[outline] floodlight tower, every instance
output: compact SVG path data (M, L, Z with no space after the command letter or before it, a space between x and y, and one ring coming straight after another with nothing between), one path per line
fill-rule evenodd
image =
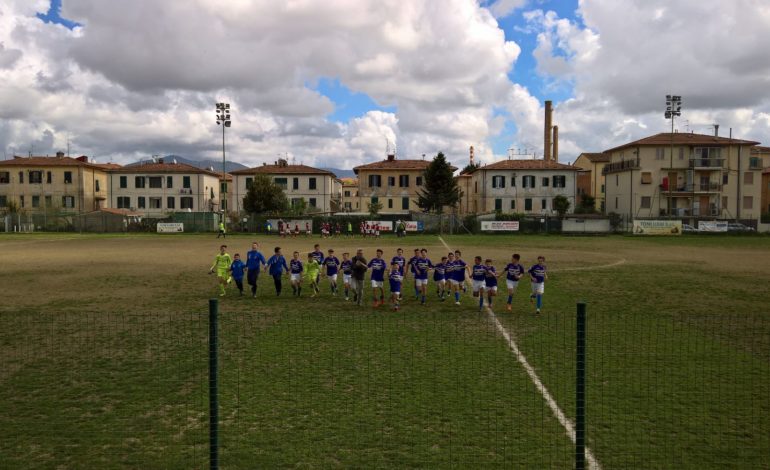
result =
M674 118L681 115L681 110L682 98L678 95L666 95L666 105L665 118L671 120L671 132L670 136L671 140L670 149L670 165L669 180L668 184L669 194L667 207L667 211L669 218L672 217L672 193L675 182L671 180L670 174L673 169L674 137Z
M227 193L226 170L225 136L225 127L231 127L230 103L221 102L216 104L216 119L217 125L222 125L222 155L223 159L222 174L222 184L220 188L220 211L222 211L222 223L225 219L225 204Z

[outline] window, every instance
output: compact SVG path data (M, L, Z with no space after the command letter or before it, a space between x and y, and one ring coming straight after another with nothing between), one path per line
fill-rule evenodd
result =
M728 173L724 173L723 176L722 181L723 185L727 185L728 183Z
M169 188L173 188L173 177L171 176L167 176L166 179L166 187Z
M531 211L532 209L532 199L530 198L526 198L525 201L525 211Z
M42 171L30 171L29 176L29 183L32 184L41 184L42 182Z
M139 196L138 199L138 208L142 209L146 208L146 198L143 196Z
M18 173L19 177L19 183L23 183L24 181L24 173L25 172L21 171Z
M496 198L495 201L495 211L502 211L502 199L498 198Z
M403 197L402 200L402 210L408 210L409 208L409 198L407 197Z
M600 209L602 213L605 211L605 201L602 200L600 205Z
M9 184L10 182L10 173L8 172L0 172L0 184Z
M549 185L549 178L547 177L543 177L542 180L542 186L544 187L548 187Z
M48 208L52 207L52 196L50 195L46 195L44 199L45 203L45 206Z
M753 196L744 196L743 199L743 209L753 209Z
M349 202L345 202L344 205L344 209L347 211L351 211L352 209L351 203Z
M388 201L388 208L391 209L393 208L393 199L389 198Z
M474 193L478 193L478 182L474 182Z
M388 187L394 187L395 185L395 177L388 177L387 179L387 183Z
M416 186L422 186L423 184L423 178L422 176L418 176L417 178L416 176Z
M603 183L601 186L601 194L604 194L605 192L605 186Z
M399 187L409 187L409 175L400 175L399 178Z
M296 207L298 203L299 205L300 200L303 200L303 198L292 198L290 202L291 206L292 207Z
M643 209L647 209L651 208L651 197L649 196L642 196L641 199L641 208Z
M512 175L510 185L512 187L516 187L516 177Z
M721 148L717 147L697 147L694 151L694 158L699 159L719 159L721 156Z
M295 177L292 180L292 189L294 190L298 190L299 188L299 178Z
M226 181L221 181L220 179L220 192L225 193L227 193L228 189L228 186Z
M556 175L558 176L553 176L552 181L554 189L555 188L565 188L566 186L566 176L562 175Z
M492 177L492 187L493 189L498 188L498 189L505 188L505 177L503 176L497 175Z
M145 188L145 177L141 176L136 176L135 179L135 188L139 189L141 188Z
M516 208L516 203L515 199L512 199L510 202L510 209L515 210Z
M618 186L619 184L619 175L616 174L616 178L615 185Z
M722 196L722 208L726 208L728 205L728 197L726 196Z
M753 179L754 173L749 171L744 173L744 184L749 185L753 184Z
M126 209L130 208L130 197L126 196L121 196L117 197L117 207L122 209ZM66 204L65 200L67 197L66 195L63 199L63 204L66 208ZM144 198L139 198L142 199ZM142 207L144 206L139 206Z
M351 194L349 190L345 190L347 191L344 191L344 197L351 197Z
M656 148L656 155L655 153L656 160L663 160L665 157L665 148L661 147L657 147L659 148Z
M534 188L535 186L535 176L531 175L527 175L522 177L522 187L525 188Z
M377 175L371 174L373 175L369 175L368 179L369 187L381 187L381 175Z
M96 192L100 192L100 181L101 180L97 179L95 181L95 190Z
M287 178L274 178L274 183L279 186L283 188L282 189L286 190L288 186L287 182Z
M52 182L52 173L51 171L47 171L46 178L46 182L47 184L51 184Z
M193 209L193 198L191 197L180 197L180 208L183 209Z
M22 194L22 196L19 196L20 203L20 207L23 208L25 207L25 198Z
M149 200L149 205L150 209L161 209L162 207L162 202L160 197L150 197Z
M678 154L679 160L683 160L684 158L685 153L684 152L684 147L680 147L678 150Z
M618 197L616 197L615 200L615 209L618 209Z
M75 201L74 196L63 196L62 199L62 206L66 208L74 208L75 206Z
M313 177L309 178L309 189L312 190L316 190L317 188L317 178Z
M119 187L122 188L127 188L127 176L120 176L119 181Z
M170 209L175 209L175 197L171 196L168 196L167 199L167 208Z
M248 190L252 187L253 183L253 178L249 177L248 176L245 180L246 189Z
M317 207L317 199L315 198L309 198L309 205L312 207Z
M190 176L183 176L183 188L184 188L188 189L191 188L191 181Z
M67 184L72 184L72 172L70 171L65 171L64 174L64 183Z
M650 172L642 172L641 175L641 183L644 184L651 184L652 182L652 173Z
M547 208L547 200L545 199L541 199L541 208L542 210L546 210Z
M7 205L7 196L5 195L0 195L0 207L6 207Z

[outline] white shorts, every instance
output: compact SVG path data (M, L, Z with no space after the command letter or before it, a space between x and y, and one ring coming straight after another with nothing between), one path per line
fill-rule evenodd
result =
M332 274L334 275L329 275L327 276L330 281L336 283L337 279L337 274Z
M378 281L372 280L371 283L371 287L374 288L382 288L383 286L383 281Z
M459 281L455 279L449 279L450 284L453 286L459 286Z
M353 275L347 274L343 274L343 281L344 283L349 285L351 284L352 276Z
M445 279L442 279L435 281L437 285L442 286L444 286L446 284L446 280Z
M310 235L313 233L310 231L306 231L306 235Z
M544 283L537 283L533 282L532 284L531 282L532 293L535 294L541 294L541 296L544 292Z
M380 236L380 232L378 231L376 231L375 234L376 237L379 237Z
M427 286L428 284L428 279L415 279L415 286L419 287L420 286Z
M516 290L518 285L518 281L514 281L507 279L506 280L507 289Z
M496 293L498 288L498 286L496 285L494 286L486 286L485 289L488 292L492 292Z
M301 273L292 273L291 272L290 277L291 282L300 281L301 279Z
M474 293L479 291L481 289L485 289L486 285L484 280L473 280L472 283L472 289Z

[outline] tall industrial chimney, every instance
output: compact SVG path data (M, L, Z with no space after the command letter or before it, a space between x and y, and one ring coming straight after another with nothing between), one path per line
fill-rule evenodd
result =
M469 150L470 156L470 165L473 166L474 164L474 147L472 146L471 145Z
M553 128L553 142L552 144L553 148L552 155L552 159L554 162L558 162L558 125L554 125Z
M719 129L719 124L714 124L714 136L717 137L720 135L718 133Z
M552 116L552 101L548 100L545 103L544 135L544 160L548 162L551 158L551 138Z

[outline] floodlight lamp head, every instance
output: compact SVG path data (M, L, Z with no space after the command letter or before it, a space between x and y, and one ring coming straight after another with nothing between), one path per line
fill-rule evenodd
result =
M231 121L225 121L225 127L231 127Z

